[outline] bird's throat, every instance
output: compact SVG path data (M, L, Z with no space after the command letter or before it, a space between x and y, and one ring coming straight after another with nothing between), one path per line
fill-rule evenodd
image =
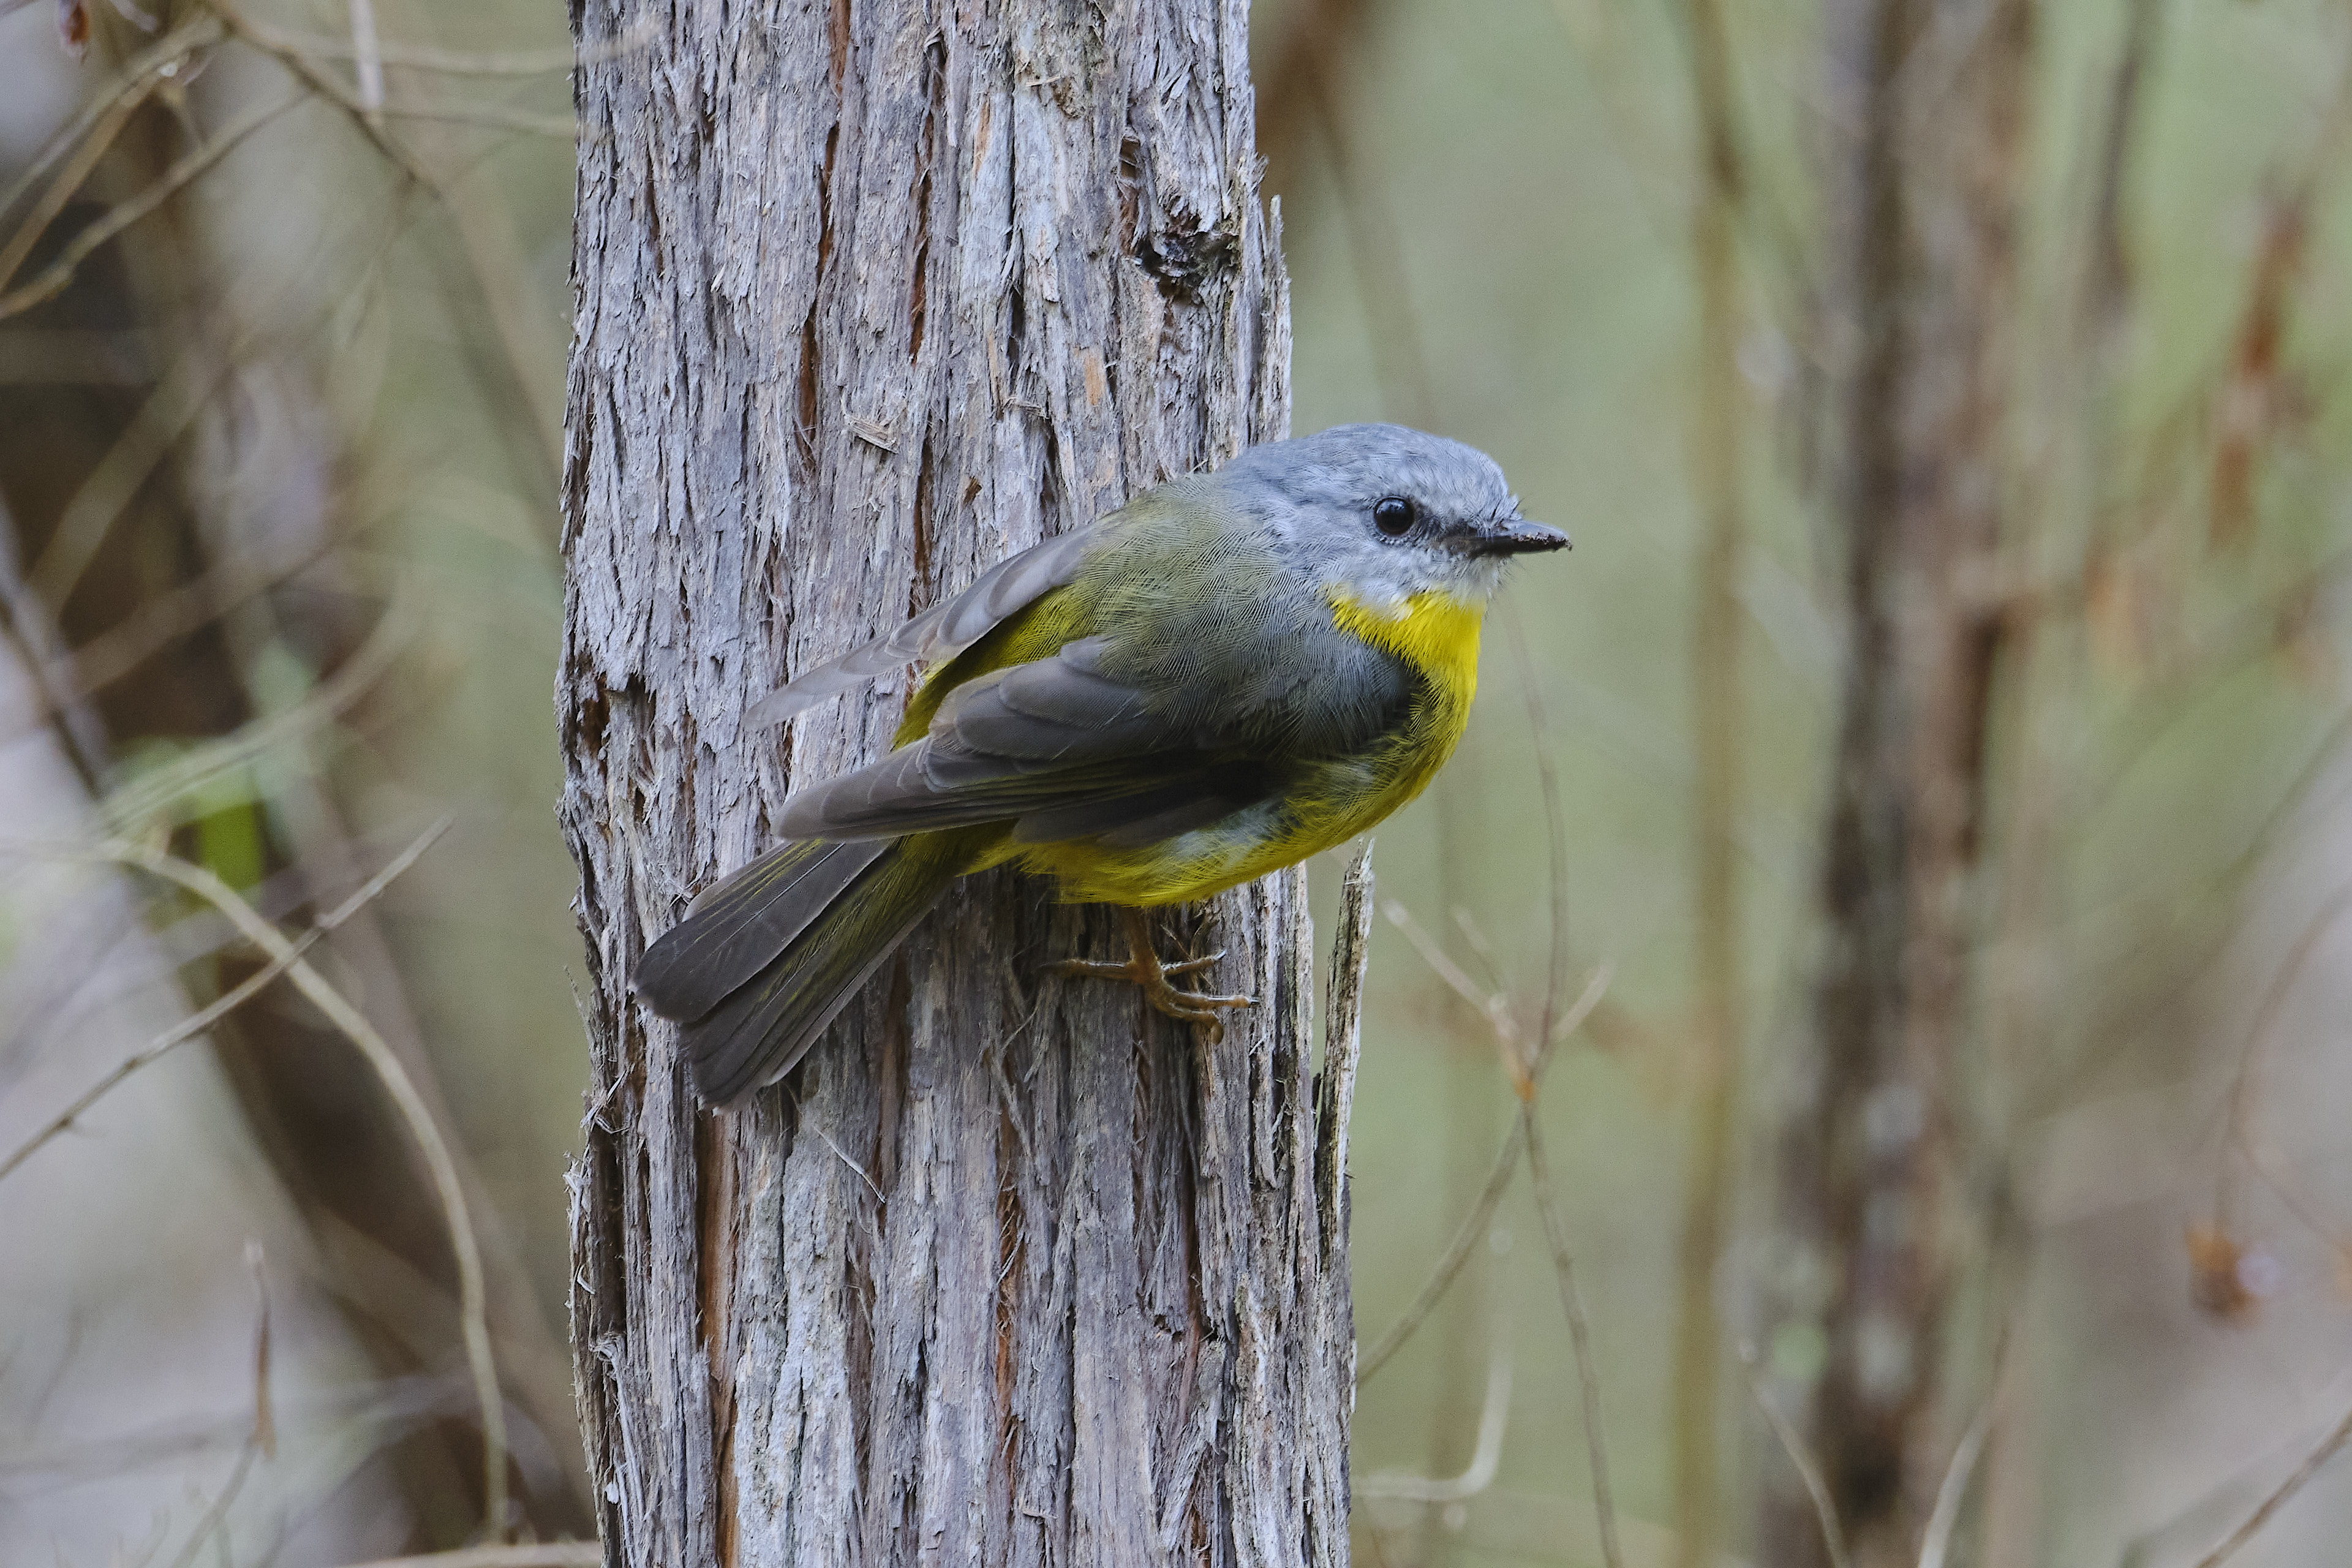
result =
M1485 605L1435 589L1417 594L1393 605L1374 605L1334 591L1329 595L1335 626L1405 661L1432 682L1449 704L1458 704L1465 716L1476 689L1480 636Z

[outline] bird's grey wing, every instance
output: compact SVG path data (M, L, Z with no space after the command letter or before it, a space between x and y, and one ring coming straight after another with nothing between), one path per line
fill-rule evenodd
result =
M1073 641L1054 656L976 678L948 694L927 735L868 766L797 794L786 803L777 826L794 837L843 839L892 837L930 829L1009 821L1024 842L1095 836L1117 842L1149 842L1240 810L1269 792L1272 775L1267 763L1218 744L1216 737L1171 722L1139 693L1100 672L1101 638Z
M1099 538L1099 525L1051 539L999 563L961 591L938 604L894 631L803 674L753 704L745 716L748 726L757 729L782 722L809 707L912 662L940 662L979 639L1000 622L1048 592L1074 581L1088 550Z

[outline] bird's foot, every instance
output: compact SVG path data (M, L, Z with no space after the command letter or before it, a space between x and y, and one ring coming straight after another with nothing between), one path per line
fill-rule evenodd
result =
M1244 995L1225 995L1181 990L1171 984L1171 978L1203 971L1223 958L1223 953L1162 964L1156 953L1146 917L1140 910L1121 910L1129 940L1130 957L1124 963L1071 959L1051 964L1051 972L1066 976L1121 980L1139 985L1151 1007L1176 1020L1207 1027L1213 1041L1223 1036L1221 1011L1255 1005L1255 998Z

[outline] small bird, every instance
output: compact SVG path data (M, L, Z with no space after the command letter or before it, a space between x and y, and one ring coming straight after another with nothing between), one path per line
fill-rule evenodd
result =
M1160 963L1143 910L1204 899L1354 837L1418 795L1456 746L1475 696L1482 616L1513 555L1567 548L1561 531L1524 520L1496 463L1469 446L1393 425L1350 425L1247 450L1213 473L1168 481L1085 528L1015 554L896 631L802 676L753 706L748 722L765 726L914 661L930 666L887 756L790 796L777 824L788 840L711 887L642 955L635 988L649 1009L683 1025L683 1048L702 1096L724 1103L787 1074L954 879L1001 864L1054 879L1061 900L1120 905L1132 953L1124 964L1066 960L1060 973L1132 980L1160 1012L1215 1029L1221 1011L1251 1000L1181 990L1171 982L1212 962Z

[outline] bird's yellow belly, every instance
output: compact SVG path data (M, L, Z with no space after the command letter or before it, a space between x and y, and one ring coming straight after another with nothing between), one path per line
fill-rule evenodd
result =
M1001 844L986 863L1015 862L1024 870L1055 878L1064 902L1099 901L1148 906L1199 900L1299 861L1364 832L1417 796L1452 753L1465 729L1475 690L1481 607L1444 595L1423 594L1391 614L1338 600L1333 606L1337 626L1399 657L1421 678L1417 695L1403 722L1357 755L1301 763L1277 795L1220 821L1149 846L1118 848L1090 839L1032 845Z

